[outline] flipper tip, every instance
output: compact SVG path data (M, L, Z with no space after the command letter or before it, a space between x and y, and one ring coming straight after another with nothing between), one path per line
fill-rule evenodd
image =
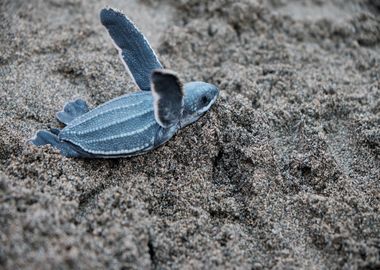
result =
M100 11L100 20L103 25L107 25L114 24L115 22L115 17L116 19L119 15L120 16L124 17L125 16L122 11L114 8L110 7L107 6Z

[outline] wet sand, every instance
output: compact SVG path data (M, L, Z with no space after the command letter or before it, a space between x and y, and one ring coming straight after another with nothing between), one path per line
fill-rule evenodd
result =
M378 0L334 1L321 0L287 1L283 0L145 1L4 0L0 7L0 269L88 269L92 268L131 269L380 269L380 5ZM183 129L165 145L145 155L127 159L107 160L83 160L64 158L51 147L35 148L24 143L39 129L60 126L54 116L67 101L81 97L94 107L112 98L137 90L124 68L110 39L99 20L99 10L106 5L122 9L148 37L165 67L178 71L184 81L201 80L219 85L222 94L210 112L194 124Z

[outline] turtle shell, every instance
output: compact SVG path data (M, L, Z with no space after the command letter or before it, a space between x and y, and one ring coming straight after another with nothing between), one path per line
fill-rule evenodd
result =
M65 141L72 143L88 153L96 155L132 155L139 152L145 152L155 147L156 143L156 137L161 128L155 119L153 105L153 98L150 92L138 92L131 94L122 96L105 103L71 121L59 134L59 139Z

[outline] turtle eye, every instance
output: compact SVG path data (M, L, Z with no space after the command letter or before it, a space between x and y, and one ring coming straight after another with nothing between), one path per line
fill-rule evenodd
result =
M207 105L209 102L209 98L206 96L202 96L201 101L201 102L203 105Z

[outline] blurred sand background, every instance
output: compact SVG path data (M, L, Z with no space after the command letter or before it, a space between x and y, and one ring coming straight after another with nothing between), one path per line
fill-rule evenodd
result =
M380 269L380 2L376 0L271 0L159 1L1 0L0 9L0 269L88 269L93 268L128 269ZM38 149L24 144L37 129L60 126L53 116L67 101L80 97L95 106L117 96L137 90L126 72L108 35L99 20L99 10L106 5L122 9L147 36L165 66L178 72L185 81L202 80L220 86L221 96L213 109L198 122L182 130L164 146L143 156L116 160L88 160L66 159L49 146Z

